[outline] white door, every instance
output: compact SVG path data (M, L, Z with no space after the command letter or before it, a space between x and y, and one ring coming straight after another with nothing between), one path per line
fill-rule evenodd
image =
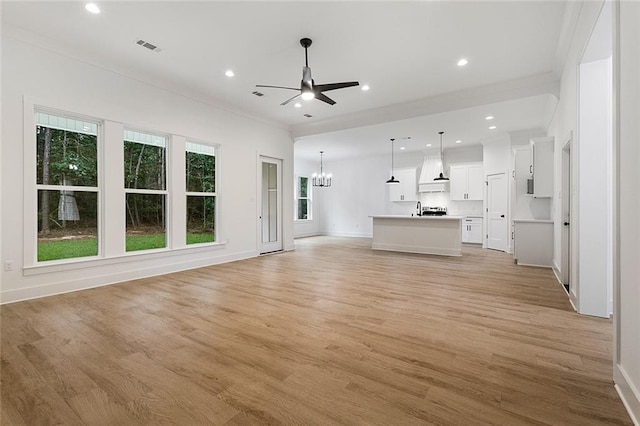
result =
M260 222L261 240L260 238L260 254L283 250L282 235L282 197L281 193L282 179L282 160L265 157L260 157L261 168L260 197L260 203L261 209L259 218Z
M507 251L507 237L508 233L507 224L507 180L505 172L497 174L492 174L487 176L488 185L487 190L487 248L504 251Z

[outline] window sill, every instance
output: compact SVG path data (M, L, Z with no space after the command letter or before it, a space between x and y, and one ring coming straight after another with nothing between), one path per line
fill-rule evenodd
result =
M173 253L184 252L204 252L210 250L216 250L223 249L227 244L223 242L209 243L193 244L184 247L169 249L158 249L130 252L119 255L106 258L100 257L90 257L69 259L65 259L58 261L53 261L30 266L23 267L23 276L30 276L90 268L106 266L126 262L132 262L144 260L149 260L162 258Z
M294 223L308 223L313 222L313 219L294 219Z

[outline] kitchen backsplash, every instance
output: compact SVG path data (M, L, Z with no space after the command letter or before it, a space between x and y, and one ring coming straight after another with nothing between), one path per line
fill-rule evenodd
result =
M483 205L483 201L454 201L450 200L448 191L441 193L424 193L420 194L420 200L423 206L442 207L446 207L449 215L457 215L461 216L476 215L482 216Z

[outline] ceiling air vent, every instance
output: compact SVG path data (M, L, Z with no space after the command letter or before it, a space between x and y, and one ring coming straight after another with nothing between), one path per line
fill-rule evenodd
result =
M304 117L310 118L313 116L307 113L303 115L306 116Z
M136 40L136 44L146 48L154 52L159 52L162 50L161 49L157 47L157 46L146 41L141 39Z
M260 92L256 91L252 92L253 95L260 97L264 96L264 94Z

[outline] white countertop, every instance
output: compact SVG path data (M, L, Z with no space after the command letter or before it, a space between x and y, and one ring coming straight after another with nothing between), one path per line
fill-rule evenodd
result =
M530 219L513 219L513 222L526 223L554 223L554 221L552 220L531 219Z
M399 215L373 215L372 218L395 219L403 219L426 220L461 220L465 217L463 216L445 215L441 216L421 216Z

